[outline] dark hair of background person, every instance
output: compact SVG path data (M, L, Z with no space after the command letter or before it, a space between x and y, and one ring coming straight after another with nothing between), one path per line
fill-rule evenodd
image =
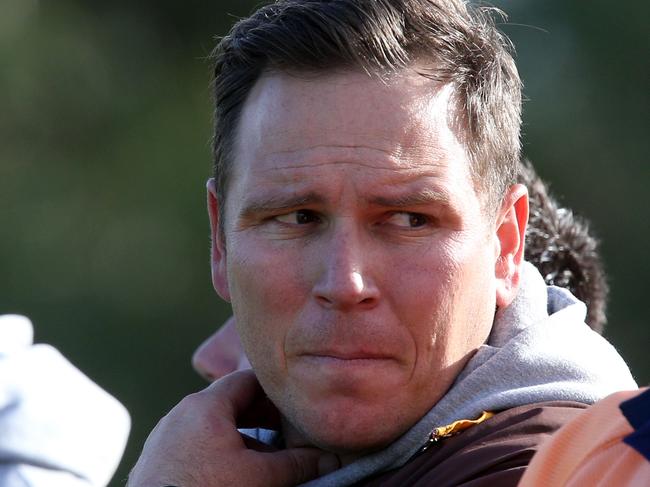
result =
M550 194L544 181L540 179L531 163L526 160L521 164L518 181L527 186L529 191L530 205L529 222L526 233L525 258L536 266L548 284L566 288L587 306L587 325L601 334L606 323L606 309L609 289L599 249L599 242L592 233L588 221L574 214L571 209L561 207L558 201Z
M453 114L457 134L465 139L472 163L471 171L475 186L483 190L486 208L495 212L507 187L515 181L520 157L521 83L510 49L510 41L496 29L493 13L498 10L468 4L459 0L283 0L260 8L250 17L237 22L214 50L214 148L215 176L220 210L224 206L238 119L247 96L258 79L268 71L312 73L342 69L362 70L381 79L409 67L415 67L420 74L436 82L453 84L457 113Z

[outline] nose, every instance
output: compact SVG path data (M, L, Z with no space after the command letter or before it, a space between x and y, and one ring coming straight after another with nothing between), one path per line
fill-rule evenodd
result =
M192 364L197 373L210 382L214 381L236 370L241 370L251 367L244 352L236 329L234 323L234 318L230 317L226 322L219 330L205 340L197 349L194 353L192 359Z
M372 276L375 271L370 260L368 245L361 241L360 237L352 231L339 231L332 236L319 258L322 262L319 276L313 288L313 294L317 302L322 306L327 308L343 310L355 308L370 309L378 303L379 297L379 291Z

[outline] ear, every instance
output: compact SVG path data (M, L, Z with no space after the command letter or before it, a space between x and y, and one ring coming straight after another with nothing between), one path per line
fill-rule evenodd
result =
M524 251L525 235L529 212L528 195L526 187L520 184L515 184L509 188L497 215L496 226L496 236L498 243L498 253L495 265L495 274L497 282L496 293L496 303L498 307L508 306L516 296L519 284L521 271L524 259Z
M215 180L212 178L207 181L207 203L211 229L211 264L212 280L214 288L221 298L230 302L230 295L228 283L227 273L225 240L220 227L219 203L218 203Z

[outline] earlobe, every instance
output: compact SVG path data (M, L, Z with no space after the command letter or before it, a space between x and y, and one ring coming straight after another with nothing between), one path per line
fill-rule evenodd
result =
M509 188L498 215L496 225L496 235L499 245L499 251L495 265L495 275L497 280L496 303L498 307L504 307L509 305L516 295L518 289L522 264L524 259L525 232L528 220L528 193L526 187L517 183Z
M227 275L225 240L223 237L220 222L219 202L218 201L215 180L212 178L207 181L207 203L211 229L211 264L212 280L214 288L222 299L230 302L230 296Z

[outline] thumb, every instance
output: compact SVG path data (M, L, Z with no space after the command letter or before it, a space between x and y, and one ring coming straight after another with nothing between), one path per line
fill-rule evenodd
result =
M269 487L281 487L294 486L325 475L339 468L341 463L336 455L313 448L293 448L264 454L267 458L267 466L269 470Z

